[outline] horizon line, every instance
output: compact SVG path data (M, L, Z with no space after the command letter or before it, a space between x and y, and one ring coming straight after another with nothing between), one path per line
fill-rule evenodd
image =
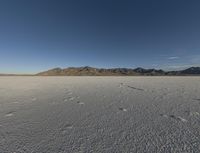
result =
M52 70L58 68L64 70L62 69L75 68L83 68L88 67L98 69L131 69L133 70L139 68L145 69L147 70L152 69L159 70L163 70L165 72L176 71L180 71L193 67L200 67L200 66L196 65L190 65L189 67L189 65L185 67L183 66L175 67L177 66L171 66L165 67L167 68L165 69L166 68L148 68L140 67L140 66L132 68L130 67L101 67L85 66L74 66L62 67L58 67L50 68L48 69L35 72L10 72L4 73L6 72L0 72L0 75L36 75L36 74L50 70ZM174 67L174 70L171 70L170 69L169 71L169 67L171 67L171 69ZM168 70L166 70L167 69L168 68ZM181 69L178 69L179 68Z

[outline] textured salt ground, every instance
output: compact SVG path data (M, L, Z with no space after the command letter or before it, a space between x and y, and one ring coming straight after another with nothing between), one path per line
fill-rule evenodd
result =
M0 153L47 153L91 153L106 152L110 153L133 152L148 152L152 153L159 152L173 153L200 152L200 77L0 77Z

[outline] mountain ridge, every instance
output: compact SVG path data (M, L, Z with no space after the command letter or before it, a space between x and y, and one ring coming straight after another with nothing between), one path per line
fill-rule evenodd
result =
M141 67L135 68L98 68L87 66L83 66L85 67L77 67L59 68L59 67L51 69L46 71L40 72L36 74L8 74L0 73L0 76L200 76L200 67L191 67L183 70L173 71L165 71L161 69L153 69L155 68L150 69L146 69Z
M86 66L84 67L70 67L62 69L63 68L56 68L52 69L36 74L38 76L144 76L167 76L176 75L174 76L181 75L200 75L200 67L191 67L184 70L176 71L165 71L161 69L146 69L139 67L134 69L130 68L98 68Z

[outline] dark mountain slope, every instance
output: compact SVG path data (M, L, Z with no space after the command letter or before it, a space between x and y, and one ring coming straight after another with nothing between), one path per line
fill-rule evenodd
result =
M37 75L42 76L134 76L145 75L150 76L148 75L154 76L176 75L200 75L200 67L192 67L185 70L177 71L172 71L166 72L162 70L150 69L138 68L134 69L122 68L115 68L109 69L95 68L87 66L85 67L71 67L63 69L59 68L57 68L42 72L37 74Z

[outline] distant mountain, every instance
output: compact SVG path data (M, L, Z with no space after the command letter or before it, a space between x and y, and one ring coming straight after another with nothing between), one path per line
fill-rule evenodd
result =
M191 67L187 69L178 71L164 71L160 69L159 70L155 69L151 69L137 68L133 69L127 68L113 68L109 69L101 68L97 68L86 66L84 67L71 67L63 69L59 68L56 68L52 69L36 74L0 74L0 76L200 76L200 67Z
M185 70L183 70L182 69L181 74L200 74L200 67L192 67Z
M200 75L200 67L192 67L185 70L179 71L168 71L168 72L161 70L153 69L135 68L137 69L121 68L104 69L102 68L95 68L87 66L85 67L71 67L63 69L59 68L55 68L47 71L36 74L36 75L41 76L140 76L142 75L153 76L178 75Z
M146 75L144 74L149 75L165 75L166 72L160 69L161 70L151 69L137 68L135 69L134 70L134 71L140 74L143 74Z
M138 75L138 73L131 69L124 68L106 69L100 69L87 66L85 67L71 67L63 69L59 68L52 69L44 72L39 73L36 75L49 76L108 76L131 75Z

